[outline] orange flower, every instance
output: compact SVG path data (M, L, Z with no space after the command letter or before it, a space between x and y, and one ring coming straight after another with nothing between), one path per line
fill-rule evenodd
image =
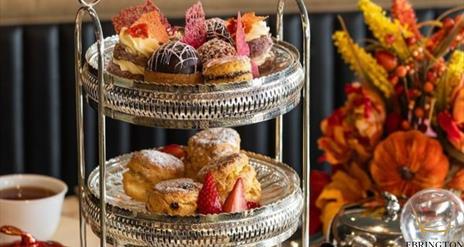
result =
M385 108L383 102L378 95L356 83L346 86L345 90L348 96L348 98L344 106L335 111L332 115L325 119L321 123L321 128L323 135L318 141L319 148L325 152L324 157L326 161L333 165L345 164L353 160L363 163L371 157L372 150L379 141L383 132L383 127L385 120Z
M455 189L460 191L464 191L464 169L459 169L461 170L458 170L452 179L448 184L447 187L451 189Z
M332 220L341 208L345 205L350 203L354 203L362 199L366 198L367 192L371 187L372 183L367 173L356 163L352 163L348 168L347 171L339 170L332 176L332 182L326 186L316 201L316 205L321 211L321 220L323 224L323 231L327 232L329 226Z

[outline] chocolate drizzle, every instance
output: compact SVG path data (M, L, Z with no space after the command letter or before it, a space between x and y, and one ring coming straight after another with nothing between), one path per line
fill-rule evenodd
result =
M226 24L225 26L225 21L219 18L211 18L207 20L206 19L207 33L207 40L210 40L216 38L223 40L230 43L231 44L233 44L233 40L230 33L227 29Z
M183 43L179 41L170 41L159 48L151 57L148 62L147 70L157 72L177 74L191 74L199 72L201 69L201 65L200 60L196 51L193 47L187 44Z

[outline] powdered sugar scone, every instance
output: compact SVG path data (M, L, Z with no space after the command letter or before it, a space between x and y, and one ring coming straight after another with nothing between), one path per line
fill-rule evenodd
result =
M123 186L126 194L138 201L146 201L147 199L148 193L154 185L162 181L170 179L182 177L185 169L183 162L179 159L172 155L155 150L142 150L133 154L127 166L130 169L123 174Z
M150 212L161 213L165 213L169 215L174 215L185 216L194 214L197 208L197 203L199 191L201 190L202 184L195 182L191 179L187 178L182 178L178 179L166 180L155 185L153 189L149 194L147 204L147 208Z
M256 177L256 171L249 163L249 159L247 155L243 153L236 153L219 159L204 167L199 171L198 176L202 180L209 171L215 179L221 202L223 203L232 190L237 179L241 177L243 182L246 201L259 202L261 198L261 186Z
M236 131L230 128L213 128L198 132L188 140L187 155L188 153L188 161L186 161L186 175L195 179L199 170L213 161L219 158L240 152L240 136Z

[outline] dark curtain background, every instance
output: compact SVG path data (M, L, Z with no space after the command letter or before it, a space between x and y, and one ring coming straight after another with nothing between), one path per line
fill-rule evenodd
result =
M37 173L50 175L65 180L69 186L75 186L77 178L76 143L74 88L73 24L53 24L0 27L0 175L15 173ZM332 32L340 28L337 19L337 13L311 14L312 36L311 63L311 158L312 168L322 168L316 161L320 153L317 149L315 142L320 134L319 124L322 119L331 113L334 108L343 104L344 98L343 87L344 83L353 81L354 77L340 59L331 41ZM129 151L172 143L186 143L187 138L195 132L191 130L171 130L140 127L108 119L107 124L107 157L110 158ZM284 161L301 173L301 106L284 116ZM274 144L274 121L268 122L236 128L242 136L242 148L272 156ZM97 162L97 140L96 111L86 105L85 112L86 144L86 160L88 171L94 167ZM285 40L293 44L301 50L302 42L300 21L298 15L286 15L285 20ZM342 15L354 39L361 43L368 34L360 13L344 13ZM89 24L84 29L85 48L93 43L93 30ZM419 19L431 19L441 11L423 10L419 12ZM103 26L106 36L114 33L111 23L105 22ZM274 17L270 17L272 29L274 29ZM174 20L178 25L180 20Z

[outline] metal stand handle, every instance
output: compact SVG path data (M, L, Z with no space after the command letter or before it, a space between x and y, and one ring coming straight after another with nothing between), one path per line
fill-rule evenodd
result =
M305 4L303 0L295 0L299 8L303 35L303 64L305 75L305 82L303 90L303 122L302 120L303 138L302 142L303 148L303 155L302 159L303 171L303 184L304 206L304 211L302 217L302 243L304 247L309 247L310 241L310 235L309 231L310 227L310 162L309 158L310 150L310 72L310 42L311 38L310 33L310 27L309 16ZM285 4L286 0L278 0L277 10L276 29L277 39L283 39L283 16L285 8ZM282 158L282 116L276 118L276 159L280 161Z
M98 132L100 180L100 222L101 230L100 247L106 247L106 182L105 184L106 172L105 166L106 158L106 145L105 141L106 131L104 109L104 79L103 77L104 63L103 53L104 49L104 39L101 24L94 7L101 0L96 0L89 2L82 0L78 0L82 7L78 10L75 21L75 54L76 112L77 137L78 143L77 147L78 155L78 174L79 196L80 233L80 247L86 247L86 228L82 203L84 198L85 174L84 136L83 117L83 111L82 70L82 24L83 18L87 13L91 18L94 27L98 50L98 83L99 87L98 124Z

